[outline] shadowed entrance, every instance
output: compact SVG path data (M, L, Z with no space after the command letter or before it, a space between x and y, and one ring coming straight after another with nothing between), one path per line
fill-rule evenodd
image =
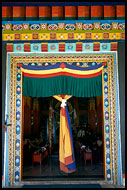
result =
M98 149L97 142L99 136L103 142L102 136L102 132L103 128L101 118L99 113L102 112L101 101L102 97L88 98L79 98L73 97L69 100L67 104L71 121L72 133L73 137L75 157L76 163L77 171L71 174L67 174L61 171L60 172L59 163L59 125L60 103L52 97L53 103L53 111L55 114L54 120L55 119L54 125L56 131L53 134L52 149L52 153L47 156L40 166L40 163L35 163L32 167L32 154L38 150L42 147L49 143L47 137L48 133L46 120L48 119L49 115L49 103L51 100L51 98L33 98L23 97L27 99L31 99L31 107L30 105L31 111L32 123L29 135L26 133L24 133L24 143L28 137L30 143L31 149L25 151L23 155L24 160L23 177L24 180L48 178L74 178L84 177L85 178L93 178L102 179L104 178L103 163L103 149ZM83 153L85 150L81 148L85 145L87 151L88 147L92 152L93 162L91 167L91 163L88 159L85 166L84 157ZM35 105L33 104L39 105L38 112L39 110L39 124L36 120L37 116L37 109L35 112ZM37 123L38 125L38 131L33 128L37 127ZM42 139L39 138L40 133L42 134ZM26 119L29 120L28 115L27 115ZM90 119L91 115L94 120ZM25 155L25 152L27 152L27 155ZM37 136L38 138L38 144L37 141ZM94 115L92 115L94 111ZM27 122L23 121L27 124Z

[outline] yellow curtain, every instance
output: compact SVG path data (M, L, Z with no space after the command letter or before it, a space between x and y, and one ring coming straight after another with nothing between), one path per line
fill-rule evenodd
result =
M72 97L71 95L56 95L52 97L56 98L56 99L61 102L60 119L60 128L59 145L59 153L60 169L65 172L67 173L71 173L71 172L75 171L76 168L74 167L75 165L75 161L73 147L73 140L72 142L69 126L67 119L67 115L66 111L67 107L65 109L66 103L66 101Z

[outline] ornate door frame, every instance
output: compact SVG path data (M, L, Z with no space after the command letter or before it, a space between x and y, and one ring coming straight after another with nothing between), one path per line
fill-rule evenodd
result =
M20 65L25 64L33 63L40 64L44 62L51 62L51 64L57 64L58 61L63 61L67 60L68 63L70 63L74 60L78 62L84 62L86 66L89 61L96 62L104 62L104 65L102 75L103 102L103 106L104 132L104 164L105 166L104 171L106 180L115 184L122 184L122 171L121 144L120 121L120 116L119 93L118 65L117 56L117 51L93 52L87 52L73 52L59 53L61 52L53 53L47 53L19 52L21 53L11 52L7 53L6 78L6 109L5 114L8 114L9 116L8 122L13 126L7 129L7 145L6 149L5 178L5 185L7 186L17 182L21 181L22 171L21 172L22 156L22 95L22 77Z

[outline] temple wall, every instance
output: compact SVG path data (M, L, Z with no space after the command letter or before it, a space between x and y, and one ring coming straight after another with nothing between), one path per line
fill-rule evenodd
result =
M120 116L121 132L121 142L122 148L121 146L122 150L122 163L123 169L122 167L123 173L124 175L125 173L125 43L118 43L118 63L119 79L119 88L120 104Z
M4 43L2 43L2 125L4 124L5 120L5 96L6 82L6 44ZM4 156L4 129L2 126L2 176L3 174L3 168L4 166L3 167L4 163L3 164Z

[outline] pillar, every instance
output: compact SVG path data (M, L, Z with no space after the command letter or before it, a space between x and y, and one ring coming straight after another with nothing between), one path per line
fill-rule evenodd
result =
M39 98L34 98L33 101L33 131L34 133L38 133L39 131Z
M97 110L97 115L98 121L97 128L98 132L102 134L103 124L103 120L102 116L103 118L103 113L102 100L102 96L96 96L96 100Z
M32 105L32 101L31 97L28 97L24 96L24 133L26 134L30 134L31 132L31 115Z
M49 103L49 124L48 128L49 132L48 130L49 138L49 154L51 155L52 154L52 150L53 138L53 120L54 116L53 109L53 98L50 98Z
M95 99L93 98L89 98L88 107L88 122L90 126L90 127L94 132L96 129L96 117L95 113L96 115L95 104Z
M74 125L78 127L79 125L79 109L78 98L77 97L73 97L74 103Z

